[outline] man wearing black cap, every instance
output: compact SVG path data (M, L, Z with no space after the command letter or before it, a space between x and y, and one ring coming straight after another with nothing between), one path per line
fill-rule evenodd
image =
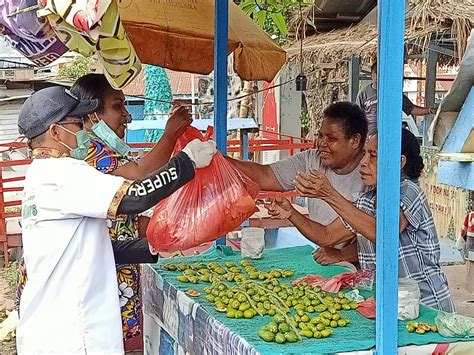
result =
M216 150L213 142L192 141L165 166L144 179L137 181L129 181L117 176L102 174L82 160L87 152L89 142L83 128L82 116L95 111L98 105L96 100L79 100L64 88L54 87L35 92L25 103L20 113L18 124L20 133L25 135L32 150L33 161L26 173L22 207L22 217L24 256L29 278L22 295L20 306L20 320L17 332L17 349L19 354L44 353L79 354L123 354L123 348L120 309L116 282L115 263L106 225L106 217L114 218L118 215L141 213L178 189L194 177L195 168L208 166Z

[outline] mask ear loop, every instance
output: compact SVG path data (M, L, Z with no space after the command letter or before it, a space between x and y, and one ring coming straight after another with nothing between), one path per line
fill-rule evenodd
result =
M53 139L54 140L58 143L65 147L70 151L72 151L72 148L70 147L65 143L55 138L51 131L51 126L49 129L49 133ZM74 133L68 129L64 127L61 127L61 125L57 125L56 123L56 126L62 129L71 134L75 135L75 133Z
M93 112L94 116L97 118L97 122L92 122L94 121L90 118L89 114L88 116L90 121L92 125L98 124L101 120L98 116L96 112Z

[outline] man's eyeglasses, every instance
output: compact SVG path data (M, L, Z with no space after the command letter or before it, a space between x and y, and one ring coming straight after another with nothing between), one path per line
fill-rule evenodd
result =
M59 125L73 124L77 124L82 130L84 127L84 122L83 118L72 118L70 119L66 119L56 123Z

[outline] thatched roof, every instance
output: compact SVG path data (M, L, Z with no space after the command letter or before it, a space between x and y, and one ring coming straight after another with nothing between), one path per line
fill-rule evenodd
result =
M353 55L359 56L362 63L368 65L376 58L377 50L377 28L374 24L360 24L324 33L320 33L307 37L303 41L303 57L300 56L300 41L296 41L287 46L287 63L293 66L302 63L309 80L309 89L306 94L308 114L313 121L310 130L310 135L318 127L323 108L335 100L347 100L347 60ZM455 58L442 54L439 59L440 64L451 65L456 64L465 52L467 40L471 30L474 26L474 3L470 0L411 0L406 21L405 41L408 45L409 54L424 53L427 46L432 40L442 45L450 42L457 55ZM288 22L294 33L301 33L302 23L298 13ZM305 28L312 22L311 15L317 13L317 8L311 7L304 8Z
M346 61L351 55L359 55L364 59L375 57L376 51L377 27L372 25L359 25L319 34L303 39L303 61L306 71L310 71L315 69L317 63L334 63L340 61ZM291 63L300 61L300 42L297 41L287 47L287 61Z
M427 30L430 28L448 29L451 36L456 42L456 47L458 58L462 58L465 52L468 39L471 31L474 26L474 2L471 0L410 0L410 10L407 15L410 22L409 29L411 33L423 29Z
M412 0L413 6L407 13L405 42L425 47L431 39L436 39L447 37L454 39L456 43L457 58L462 57L471 30L474 26L474 3L470 0ZM321 33L305 38L303 42L304 57L311 56L314 60L314 55L323 58L327 57L334 59L346 59L352 55L359 55L363 57L375 57L377 49L377 29L375 25L361 24L341 29L325 33ZM293 61L299 56L300 48L299 40L287 46L288 60Z
M407 14L405 40L409 43L424 46L428 44L429 40L448 36L456 41L456 51L460 59L464 53L468 37L474 24L474 4L472 0L411 0ZM323 57L326 51L333 52L332 58L345 59L352 55L375 56L377 47L377 29L375 25L361 24L350 27L324 33L319 33L306 38L304 42L304 55L315 52L321 52ZM311 17L316 17L317 11L312 5L303 10L304 25L307 30L312 22L317 28L317 24ZM299 54L299 41L295 41L287 47L289 61ZM294 33L300 33L301 19L296 12L289 22Z

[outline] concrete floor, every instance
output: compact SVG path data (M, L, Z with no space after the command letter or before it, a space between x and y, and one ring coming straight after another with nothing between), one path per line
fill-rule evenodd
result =
M448 279L449 287L451 294L456 306L457 313L468 316L474 317L474 294L470 292L466 289L466 278L467 272L466 265L462 264L463 265L457 265L445 266L442 268L446 275Z

